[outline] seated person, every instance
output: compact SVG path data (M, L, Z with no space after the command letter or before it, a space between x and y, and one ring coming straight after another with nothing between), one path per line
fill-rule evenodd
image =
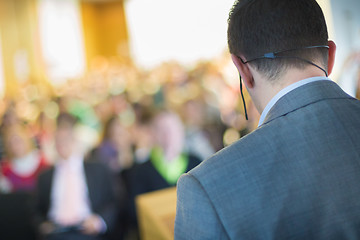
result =
M147 161L134 167L129 173L129 192L131 201L129 206L130 212L129 220L135 226L131 227L137 229L137 223L135 205L135 197L140 194L175 186L177 181L181 174L187 172L199 164L202 161L197 157L193 155L184 153L183 149L185 136L184 127L178 115L172 112L165 111L161 111L150 121L154 144Z
M113 115L105 123L100 144L93 149L90 154L89 160L98 161L105 163L114 173L118 173L132 165L132 157L130 137L126 129L122 125L118 115Z
M37 190L37 205L39 229L44 238L49 240L60 239L67 239L71 240L82 239L104 239L106 233L110 232L116 220L117 213L116 200L116 194L112 177L108 168L103 163L89 162L84 162L83 153L78 151L76 139L74 135L74 127L76 123L74 117L66 113L61 113L57 119L57 127L55 135L55 146L58 153L58 158L55 162L55 166L39 176Z
M48 165L42 153L36 149L34 143L31 139L22 125L17 124L10 127L4 131L5 156L1 162L1 171L0 176L2 176L2 183L7 182L8 186L7 187L9 192L25 191L30 192L35 189L36 181L38 174L49 166Z

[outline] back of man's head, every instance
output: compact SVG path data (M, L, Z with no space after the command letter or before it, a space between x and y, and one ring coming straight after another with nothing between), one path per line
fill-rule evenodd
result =
M230 13L228 21L228 44L230 53L246 58L242 60L249 60L264 55L265 53L296 49L300 49L281 53L284 56L293 56L302 58L321 65L326 69L328 53L326 48L318 48L304 49L304 47L324 45L328 44L328 36L327 29L323 13L320 7L315 0L242 0L236 1ZM309 65L305 62L297 58L277 58L275 59L259 59L249 63L270 80L275 80L287 69L292 67L303 69Z

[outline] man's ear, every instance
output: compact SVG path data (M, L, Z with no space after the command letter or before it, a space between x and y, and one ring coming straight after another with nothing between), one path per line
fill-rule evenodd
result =
M253 76L250 70L248 65L243 63L239 57L233 54L231 54L231 57L233 62L242 78L246 87L249 89L253 88L255 83L254 80Z
M328 51L328 75L330 75L333 69L335 61L336 45L333 41L329 40L331 41L328 41L329 50Z

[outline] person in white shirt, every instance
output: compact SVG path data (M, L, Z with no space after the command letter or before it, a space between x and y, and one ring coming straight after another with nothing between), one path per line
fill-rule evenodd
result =
M57 122L57 129L55 135L55 144L58 155L58 159L55 163L54 167L40 176L38 181L37 196L37 207L41 221L39 228L41 235L50 240L57 239L103 239L105 234L113 226L116 221L117 211L117 201L115 187L116 184L112 177L108 168L101 163L89 162L84 162L84 155L78 151L76 138L73 131L76 121L71 115L64 113L59 115Z

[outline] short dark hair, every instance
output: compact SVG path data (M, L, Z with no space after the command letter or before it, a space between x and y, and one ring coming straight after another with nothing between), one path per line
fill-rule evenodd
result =
M240 0L235 2L230 12L228 22L228 44L230 53L238 56L242 55L248 60L258 57L270 52L296 49L311 46L324 45L328 45L328 34L325 19L322 11L316 0ZM307 63L298 59L290 58L277 58L275 59L260 59L249 63L268 78L272 80L279 76L288 67L294 67L302 69L307 66ZM313 62L320 62L326 69L327 65L328 53L326 48L313 48L311 49L301 49L289 52L283 53L283 55L300 57Z

